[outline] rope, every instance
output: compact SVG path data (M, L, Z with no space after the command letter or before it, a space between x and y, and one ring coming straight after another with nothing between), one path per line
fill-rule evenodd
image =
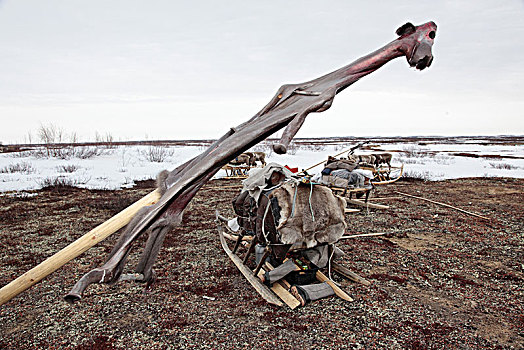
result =
M269 243L268 236L265 232L265 221L267 214L269 210L270 205L271 207L271 203L268 199L268 204L266 207L263 218L262 219L262 232L266 242L266 244Z
M337 282L333 280L331 272L331 267L332 259L335 251L335 247L333 244L332 248L333 247L332 251L329 257L328 258L328 279L336 285L340 287L340 284Z
M298 184L296 184L295 191L293 199L292 211L290 217L294 217L295 207L297 194L298 188Z
M313 183L310 182L311 187L310 191L309 200L309 205L312 217L312 221L315 222L315 219L312 206L311 203L312 194L313 190Z

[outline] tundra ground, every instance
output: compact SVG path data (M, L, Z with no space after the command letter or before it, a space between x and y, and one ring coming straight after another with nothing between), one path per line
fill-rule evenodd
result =
M524 179L476 178L434 182L402 181L377 189L373 197L397 197L396 190L447 203L489 217L485 220L426 202L407 198L383 200L391 209L366 211L347 215L348 233L392 232L388 237L349 239L338 245L347 255L339 262L372 282L369 287L335 277L356 301L348 303L334 296L293 310L268 305L243 278L221 249L214 223L215 208L232 217L231 200L240 190L240 181L215 180L208 183L197 195L186 213L183 225L167 236L155 267L159 280L148 293L143 293L143 285L131 282L120 282L114 285L93 285L86 291L84 299L70 306L62 298L84 273L102 264L117 238L117 234L83 254L17 297L0 307L0 349L158 349L181 348L240 349L256 347L262 349L354 348L465 349L524 348L524 342L524 264ZM4 285L45 259L152 190L153 182L149 180L132 189L113 191L97 191L65 187L35 191L36 196L23 198L0 196L0 286ZM144 242L142 237L129 258L128 270L132 271Z

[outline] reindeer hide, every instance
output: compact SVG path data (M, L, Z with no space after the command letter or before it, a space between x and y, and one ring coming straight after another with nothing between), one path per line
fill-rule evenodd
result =
M281 236L282 243L287 244L299 244L303 243L308 249L322 243L334 243L344 234L346 226L344 218L344 211L346 204L345 200L341 197L334 195L330 189L322 186L300 185L287 183L272 192L270 197L276 197L281 210L277 229Z

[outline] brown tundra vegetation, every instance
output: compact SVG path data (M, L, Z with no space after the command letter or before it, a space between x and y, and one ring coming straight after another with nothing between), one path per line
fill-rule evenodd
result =
M214 180L205 185L194 199L184 218L184 223L167 236L156 265L159 280L145 293L142 284L124 281L111 286L93 284L80 302L70 305L62 298L82 274L101 264L115 243L116 234L83 254L17 297L0 307L0 349L130 349L208 348L213 349L335 348L470 349L518 349L524 347L524 315L522 310L524 274L524 192L524 180L507 178L469 178L433 182L406 179L378 189L373 193L374 197L394 197L382 203L392 206L387 210L371 210L345 215L349 233L391 232L385 236L344 240L338 246L347 254L339 263L371 281L371 285L365 286L334 276L344 290L355 299L352 303L333 296L293 310L268 305L245 280L221 249L213 219L215 208L232 217L231 199L240 191L240 181ZM0 285L5 285L91 229L154 189L154 181L147 181L134 188L116 191L99 191L66 187L56 187L35 191L35 197L18 198L5 195L0 198ZM430 203L397 196L395 190L451 204L491 218L485 220ZM135 249L126 268L131 273L141 249ZM144 236L136 246L144 245Z

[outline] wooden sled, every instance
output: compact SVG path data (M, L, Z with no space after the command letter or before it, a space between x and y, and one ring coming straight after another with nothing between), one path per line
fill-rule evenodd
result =
M227 225L228 219L220 215L217 209L216 214L216 222L220 241L223 249L239 270L246 279L254 288L268 303L279 306L288 305L292 310L301 304L289 291L290 285L284 278L272 284L271 288L262 283L259 277L265 271L269 271L274 268L267 262L265 262L267 255L262 258L258 266L253 270L246 265L248 259L254 251L256 240L248 236L233 232ZM353 299L323 273L318 270L316 277L318 281L328 283L333 289L336 295L346 301L353 301ZM361 283L368 282L363 278L340 266L333 263L333 269L342 276L351 280ZM243 259L241 259L237 254L238 249L244 242L251 242ZM226 238L236 242L232 250L228 245Z
M222 169L226 171L226 176L222 178L227 179L244 179L248 177L248 171L253 168L255 168L253 166L243 165L232 165L228 164L222 167Z
M363 169L372 171L374 177L370 182L375 186L385 185L393 183L397 181L402 177L404 164L399 167L395 166L389 167L360 167Z

